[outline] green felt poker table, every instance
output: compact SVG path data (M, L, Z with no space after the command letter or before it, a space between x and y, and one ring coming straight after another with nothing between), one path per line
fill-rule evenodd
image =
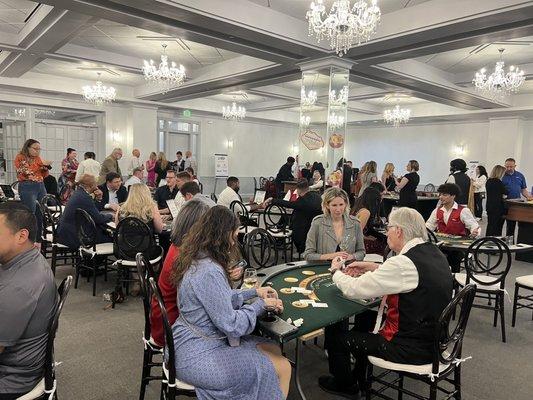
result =
M469 247L476 239L466 236L467 237L459 236L445 235L438 233L434 233L437 238L439 247L445 250L467 251ZM509 244L508 246L511 253L517 253L533 251L533 245L522 243L515 244ZM490 243L486 245L482 246L478 249L484 253L489 254L498 252L498 247ZM497 239L505 239L499 237Z

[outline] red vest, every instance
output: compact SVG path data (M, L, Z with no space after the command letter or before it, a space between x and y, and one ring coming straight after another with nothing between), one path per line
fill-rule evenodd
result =
M444 212L441 206L437 211L437 231L440 233L444 233L454 235L462 236L466 236L467 232L466 228L464 224L460 218L461 211L466 207L459 205L457 209L452 209L451 213L448 220L447 225L444 220Z

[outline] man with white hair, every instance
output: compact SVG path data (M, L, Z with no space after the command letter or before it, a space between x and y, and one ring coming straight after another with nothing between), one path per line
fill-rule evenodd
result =
M337 324L327 331L326 342L328 352L330 372L333 376L323 376L319 378L319 384L324 391L343 396L353 396L361 389L366 389L367 356L372 355L395 363L420 364L431 363L434 341L435 325L440 315L452 298L452 276L446 257L435 245L426 241L427 233L423 218L416 210L409 208L400 208L390 214L387 232L387 244L397 255L389 258L383 264L355 261L343 269L343 262L340 258L332 260L333 281L348 299L367 299L384 296L378 313L369 311L357 317L355 326L351 331L347 331L347 320ZM355 356L355 373L351 373L350 352ZM384 306L387 305L387 312L383 319ZM369 333L373 325L375 330ZM382 327L381 320L385 321Z
M142 162L140 160L140 151L137 149L133 149L132 153L132 157L130 159L128 166L127 172L128 174L128 178L132 176L135 169L138 168L142 171L144 170L144 166Z

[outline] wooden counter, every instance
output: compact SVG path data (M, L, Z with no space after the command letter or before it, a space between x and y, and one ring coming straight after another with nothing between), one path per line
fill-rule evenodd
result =
M518 233L516 239L516 243L523 243L533 245L533 202L528 202L516 200L507 200L506 203L508 210L507 214L505 217L507 220L516 221L518 222ZM522 261L533 263L533 251L521 254L517 254L515 259Z
M284 193L286 193L290 190L293 191L295 190L297 185L297 181L283 181L284 188L283 189Z

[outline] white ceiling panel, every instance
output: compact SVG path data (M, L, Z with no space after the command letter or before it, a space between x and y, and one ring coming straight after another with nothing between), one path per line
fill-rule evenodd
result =
M0 0L0 32L11 33L17 34L21 31L25 24L25 21L32 12L38 5L37 3L24 0Z

